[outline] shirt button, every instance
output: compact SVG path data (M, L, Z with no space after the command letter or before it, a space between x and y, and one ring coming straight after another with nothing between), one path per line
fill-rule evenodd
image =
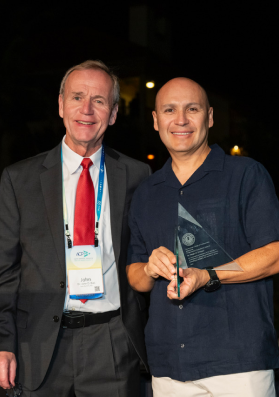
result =
M62 280L60 283L60 287L63 288L64 288L65 284Z
M184 348L186 346L183 344L181 344L181 348Z
M59 317L58 316L54 316L53 319L54 322L58 322L59 321Z
M179 309L183 309L183 305L179 305Z
M180 195L183 195L183 190L181 190L180 193Z

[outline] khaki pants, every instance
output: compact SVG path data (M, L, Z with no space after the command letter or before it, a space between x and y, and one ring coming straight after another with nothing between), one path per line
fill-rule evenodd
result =
M180 382L166 377L157 378L152 376L153 397L276 397L274 381L274 374L273 370L266 370L262 371L255 371L243 373L239 373L230 375L224 375L206 378L195 381Z

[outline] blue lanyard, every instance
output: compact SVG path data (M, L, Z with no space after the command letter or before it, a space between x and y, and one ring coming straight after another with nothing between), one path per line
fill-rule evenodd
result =
M101 212L103 193L104 181L104 174L105 154L104 145L102 145L102 151L101 156L99 176L98 189L96 209L97 218L95 228L95 245L97 248L98 244L99 223ZM63 198L63 214L65 229L65 233L67 240L68 244L68 248L72 248L72 243L70 233L68 227L68 216L66 200L64 181L63 172L63 156L62 145L61 147L61 154L62 176Z
M98 188L97 201L96 210L97 218L95 230L95 245L97 244L98 246L99 223L101 213L102 201L103 194L104 180L104 170L105 158L105 154L104 145L102 145L102 151L100 164L99 179Z

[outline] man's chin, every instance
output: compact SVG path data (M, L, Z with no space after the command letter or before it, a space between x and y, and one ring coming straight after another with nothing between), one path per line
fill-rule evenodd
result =
M81 146L88 145L93 145L99 141L102 140L104 134L100 134L99 130L92 131L86 130L84 131L78 131L77 133L71 134L67 134L66 132L66 136L65 141L67 144L71 142L76 145L83 145Z

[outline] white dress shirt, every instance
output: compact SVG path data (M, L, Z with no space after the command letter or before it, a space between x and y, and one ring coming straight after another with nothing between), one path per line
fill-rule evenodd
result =
M67 281L66 295L65 299L64 310L86 311L95 313L116 310L120 307L120 303L119 286L115 258L112 243L110 216L110 207L108 187L106 172L106 167L105 169L103 195L101 214L99 224L99 233L98 238L102 256L104 291L103 297L98 299L89 300L84 304L79 300L69 299L68 280ZM80 164L84 158L70 149L65 142L65 136L62 141L63 165L63 175L68 217L68 225L72 241L73 243L74 214L76 193L79 178L83 168ZM98 185L101 155L101 148L89 158L94 162L89 171L93 182L95 192L95 203L97 202ZM65 236L65 250L68 250L67 241ZM97 219L95 204L95 220Z

